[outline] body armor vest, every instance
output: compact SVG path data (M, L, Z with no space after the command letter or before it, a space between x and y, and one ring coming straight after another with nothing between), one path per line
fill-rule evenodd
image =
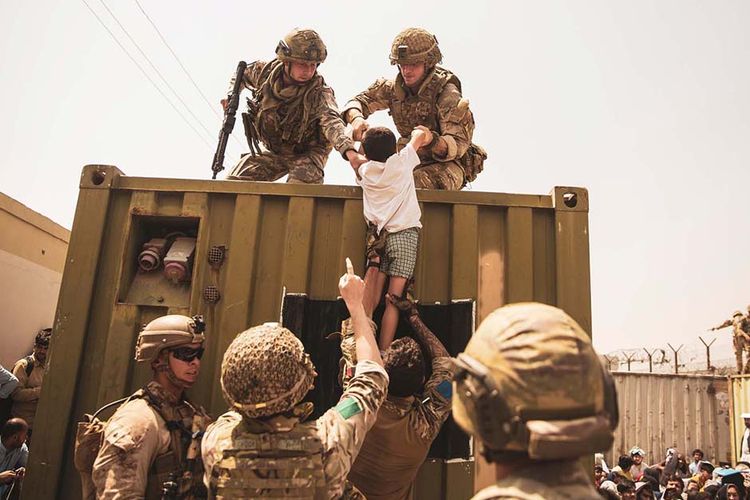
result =
M199 447L197 451L190 448L200 442L208 417L202 410L182 401L176 405L169 404L160 397L158 392L151 390L150 385L138 391L132 397L144 398L149 404L165 421L170 434L170 446L167 452L156 457L148 473L145 499L161 499L165 482L172 481L176 483L176 490L172 492L174 497L182 499L203 498L207 496L203 481L203 466Z
M447 84L452 83L461 91L461 84L459 79L451 72L443 68L436 66L423 82L416 95L411 93L405 85L400 72L395 81L389 109L400 136L397 143L399 149L405 146L409 141L412 130L418 125L422 125L439 134L443 134L439 121L438 98ZM464 183L473 181L482 170L484 161L487 157L487 153L479 146L472 143L464 155L456 160L464 171ZM417 151L422 163L428 163L436 161L428 147ZM473 117L466 125L470 136L474 129Z
M312 113L318 108L322 90L325 84L321 75L317 74L307 83L298 87L288 87L281 89L280 84L284 67L284 63L276 59L266 64L261 71L259 88L253 91L253 99L248 101L250 118L255 125L260 140L268 150L278 154L302 154L316 146L325 148L330 146L321 129L319 117Z
M436 66L430 75L425 79L416 95L410 93L407 89L400 74L396 77L390 109L395 124L400 135L404 138L409 138L412 131L417 125L423 125L433 131L441 132L439 124L437 102L440 94L448 83L453 83L461 91L461 83L455 75L446 69Z
M250 433L244 420L232 433L232 443L224 448L212 471L211 486L217 498L253 498L264 497L279 498L322 499L327 498L327 490L323 466L323 445L318 436L315 422L297 424L288 432Z

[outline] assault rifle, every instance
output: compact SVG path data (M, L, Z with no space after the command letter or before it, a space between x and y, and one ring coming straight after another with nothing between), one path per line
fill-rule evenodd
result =
M219 141L216 152L214 156L212 167L213 174L212 179L216 179L216 174L224 169L223 163L228 139L234 127L236 112L238 108L240 95L244 79L244 73L247 66L246 62L240 61L238 64L233 87L225 113L224 120L219 135Z

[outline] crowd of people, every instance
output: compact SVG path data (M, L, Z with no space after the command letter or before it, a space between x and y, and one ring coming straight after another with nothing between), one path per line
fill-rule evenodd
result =
M36 334L32 353L17 361L11 372L0 365L0 499L5 499L24 478L32 435L34 421L44 375L44 368L52 332L51 328L44 328Z
M702 500L724 499L737 500L746 500L750 491L750 462L739 461L733 468L728 466L718 467L704 459L704 452L700 449L693 449L689 460L675 448L668 449L664 460L657 464L649 465L644 462L645 451L635 445L627 454L619 457L616 466L609 468L600 453L595 456L594 471L594 481L600 495L606 499Z

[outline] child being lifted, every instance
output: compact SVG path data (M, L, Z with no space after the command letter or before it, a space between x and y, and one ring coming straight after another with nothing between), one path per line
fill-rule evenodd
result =
M413 169L421 163L417 151L432 142L432 133L425 126L418 126L412 131L410 141L400 152L396 152L396 138L389 128L377 127L368 129L362 141L362 145L367 161L358 168L358 183L363 189L364 216L380 242L385 241L384 248L378 253L368 250L368 267L365 279L365 288L363 304L366 312L370 317L380 301L387 278L389 296L402 297L408 279L412 277L417 257L421 212L417 199L413 174ZM378 342L380 351L387 350L394 338L398 322L399 311L395 305L387 300L381 324L381 331Z

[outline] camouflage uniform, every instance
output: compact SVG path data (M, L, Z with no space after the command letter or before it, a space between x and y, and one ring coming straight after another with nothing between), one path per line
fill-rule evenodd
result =
M413 396L402 398L389 395L378 413L377 421L368 434L349 475L350 481L362 491L369 500L382 499L412 498L412 483L430 448L451 410L450 383L453 374L453 370L449 357L433 358L431 378L425 384L424 391L420 398Z
M388 499L389 500L413 498L413 481L426 457L432 443L450 413L452 392L451 385L454 369L451 359L444 347L420 319L412 301L401 299L401 303L395 304L400 308L413 308L413 315L408 317L415 336L422 339L426 349L432 359L431 376L424 385L419 396L399 397L389 394L378 413L376 422L368 434L348 478L369 500ZM345 320L342 326L343 339L341 346L343 367L356 365L356 352L353 346L350 320Z
M206 492L202 482L203 469L200 454L200 437L210 419L202 408L189 402L184 396L178 399L154 380L132 395L105 424L101 444L91 470L91 476L97 499L134 498L160 499L165 481L173 481L176 485L175 498L205 498ZM150 362L154 371L166 371L168 379L179 387L188 387L173 374L168 362L160 353L164 350L204 342L202 318L198 316L191 318L179 315L168 315L153 320L139 333L135 359L140 362Z
M392 80L380 78L366 90L356 96L345 105L342 115L353 121L350 110L357 110L354 114L366 118L376 111L388 109L401 136L398 142L399 150L408 143L412 130L418 125L426 126L433 132L434 138L432 145L420 149L418 153L422 162L414 171L415 187L425 189L460 190L468 182L473 181L482 169L486 154L484 150L471 142L475 125L468 100L462 97L460 80L448 70L436 65L442 59L435 37L424 30L411 28L399 34L394 42L391 58L391 64L424 62L426 67L425 76L416 93L406 86L400 73ZM438 156L432 151L438 138L444 140L448 148L446 156Z
M601 496L597 493L592 484L591 478L587 475L581 464L568 461L548 461L518 470L508 477L500 480L495 484L480 491L474 496L472 500L574 500L600 500Z
M750 320L739 311L735 311L732 318L724 322L720 325L710 330L716 330L731 326L733 327L733 347L735 351L737 374L750 373L750 338L748 334L750 334ZM746 362L743 366L743 353L746 352Z
M184 460L192 439L191 435L194 430L203 431L210 419L201 407L193 405L186 400L175 400L157 382L150 382L147 386L134 394L131 399L120 407L107 423L100 451L94 463L92 475L98 499L139 497L140 498L160 499L164 482L170 479L170 474L189 466ZM201 482L203 471L200 459L196 460L189 469L190 476L179 498L199 498L206 496ZM177 424L173 430L168 429L167 422Z
M354 144L345 133L345 125L339 115L333 90L327 86L322 76L316 73L309 81L301 85L290 84L285 86L282 79L286 62L302 61L322 63L326 56L326 49L316 32L310 30L294 30L282 41L277 49L278 58L268 62L257 61L248 65L244 75L243 85L253 91L253 99L248 101L250 112L243 115L249 142L254 134L267 150L256 156L244 155L226 178L231 179L262 181L274 181L289 173L288 182L318 184L323 182L325 164L332 147L345 156L347 150L354 150Z
M388 377L383 368L369 360L356 364L355 372L338 404L314 422L303 422L312 411L312 403L298 404L312 386L316 373L299 340L289 331L276 325L267 324L241 333L227 350L222 365L222 389L231 409L207 429L202 445L206 484L212 496L223 498L287 497L324 499L356 496L356 492L346 482L346 477L367 432L374 422L387 390Z
M520 303L500 308L487 316L455 361L458 370L454 380L453 414L455 421L481 444L481 453L490 463L511 464L526 461L528 466L512 470L493 485L477 493L474 499L600 499L593 486L592 479L574 459L610 448L619 416L614 382L598 358L587 335L574 320L558 308L536 303Z

